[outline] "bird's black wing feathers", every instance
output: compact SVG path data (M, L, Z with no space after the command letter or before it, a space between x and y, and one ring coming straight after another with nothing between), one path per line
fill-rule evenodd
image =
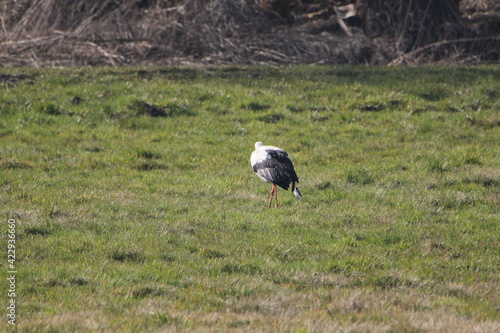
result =
M292 180L298 182L298 177L294 169L294 167L288 155L285 151L270 150L266 150L266 152L272 156L272 159L275 159L278 163L279 167L283 168L286 173L288 174L291 179Z
M265 178L270 182L274 183L286 190L289 188L290 182L298 182L298 178L294 169L293 165L286 152L269 149L265 151L272 157L263 161L258 163L253 166L253 170Z

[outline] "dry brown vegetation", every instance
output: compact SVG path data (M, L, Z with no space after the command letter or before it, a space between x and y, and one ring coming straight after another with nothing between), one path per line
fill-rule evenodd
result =
M355 15L342 16L342 10L350 1L316 0L136 0L129 1L113 0L76 0L68 1L46 0L9 0L0 2L0 66L120 65L237 64L288 63L343 64L414 64L434 62L459 63L496 62L499 58L500 5L494 0L403 1L399 0L351 0Z

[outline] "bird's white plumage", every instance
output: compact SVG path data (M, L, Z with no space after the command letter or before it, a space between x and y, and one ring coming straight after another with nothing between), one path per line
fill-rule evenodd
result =
M255 150L256 151L252 152L250 161L253 169L257 165L258 165L267 160L272 159L272 155L267 151L269 150L278 152L286 154L284 150L277 147L265 145L261 142L255 142ZM272 182L273 176L268 168L261 168L256 171L257 175L265 182Z
M292 163L287 153L283 149L273 146L264 145L262 142L255 142L255 150L252 152L250 160L252 167L261 180L273 184L273 190L277 184L285 190L289 188L290 182L292 185L292 190L295 196L302 199L302 195L294 183L298 183L298 178L296 174ZM272 189L271 193L274 193Z

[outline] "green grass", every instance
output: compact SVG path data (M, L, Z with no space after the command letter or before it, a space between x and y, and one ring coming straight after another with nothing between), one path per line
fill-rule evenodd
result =
M3 209L2 248L7 249L7 219L17 220L17 310L19 331L231 331L304 332L340 331L355 332L445 332L468 331L494 332L500 330L499 309L499 182L500 68L496 66L473 67L272 67L0 69L0 202ZM269 187L255 176L248 162L255 140L287 149L298 172L303 201L280 189L281 209L266 209ZM3 319L2 330L10 328Z

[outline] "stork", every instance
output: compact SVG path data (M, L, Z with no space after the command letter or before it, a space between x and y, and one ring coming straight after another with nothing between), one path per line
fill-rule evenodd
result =
M292 164L292 163L287 153L283 149L272 146L265 145L261 142L255 142L255 151L252 152L250 160L253 169L261 180L272 184L268 206L270 209L272 202L274 196L275 198L275 208L279 207L277 196L277 193L276 184L287 191L291 183L292 184L291 189L297 198L303 198L298 188L295 184L300 182Z

